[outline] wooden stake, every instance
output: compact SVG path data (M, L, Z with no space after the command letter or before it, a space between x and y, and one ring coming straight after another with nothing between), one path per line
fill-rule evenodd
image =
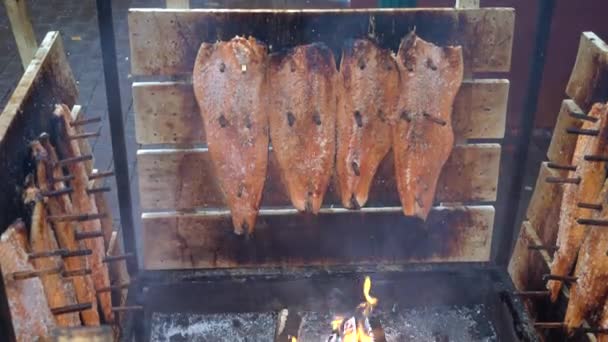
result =
M92 307L92 303L80 303L78 304L74 304L56 308L51 308L51 311L53 315L61 315L76 312L78 312L91 309Z

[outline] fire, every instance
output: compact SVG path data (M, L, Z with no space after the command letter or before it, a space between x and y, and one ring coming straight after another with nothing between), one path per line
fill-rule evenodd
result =
M289 342L297 342L297 338L292 336L291 337L291 341Z
M339 334L341 342L373 342L373 339L367 318L376 304L377 306L378 299L370 295L371 285L371 279L366 275L363 286L363 294L366 301L358 305L355 316L345 320L345 317L336 317L331 323L333 331Z

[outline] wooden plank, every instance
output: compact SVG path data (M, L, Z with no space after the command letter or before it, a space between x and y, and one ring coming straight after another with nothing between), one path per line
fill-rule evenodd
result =
M186 9L190 7L190 1L188 0L166 0L166 8L170 8L177 9L179 8Z
M510 8L456 9L448 8L406 9L330 9L291 10L269 9L262 10L224 9L167 10L163 9L130 9L129 22L132 74L137 75L189 75L192 71L195 56L201 43L232 39L236 35L247 36L251 35L268 44L272 51L277 51L300 44L323 41L338 55L346 39L366 36L370 29L370 22L374 21L374 32L380 45L396 51L401 39L414 28L422 38L440 45L462 45L465 59L465 67L475 72L507 72L510 68L514 21L514 10Z
M521 227L518 239L508 266L508 272L516 288L522 291L530 291L545 290L545 283L542 279L543 274L548 273L549 268L547 262L545 262L544 257L550 257L546 254L538 250L532 250L528 248L531 245L543 244L538 237L534 235L534 230L529 221L524 221Z
M58 32L49 32L42 42L33 59L15 89L5 108L0 115L0 181L0 230L4 229L18 217L25 217L25 209L21 201L22 187L26 174L31 171L31 165L25 163L30 154L29 143L41 133L50 131L50 118L56 103L64 103L69 106L73 106L78 96L76 84L66 58L61 39Z
M557 237L559 216L563 190L562 184L549 183L545 181L547 177L566 177L567 171L559 171L554 169L550 169L547 162L542 162L534 191L529 203L526 215L529 224L540 238L542 244L549 245L555 245Z
M566 133L566 129L571 127L576 128L580 128L583 120L577 119L571 116L572 113L584 113L573 100L563 100L560 111L554 129L550 145L547 152L547 156L550 161L559 164L566 165L571 163L578 136L576 135Z
M586 111L590 110L592 105L597 102L606 102L608 99L608 45L601 39L592 32L584 32L581 36L576 61L566 89L566 94L576 102L579 107Z
M138 150L138 167L141 207L145 210L159 209L178 210L197 208L214 208L225 207L222 195L214 176L207 149L203 148L173 150ZM476 144L456 147L447 162L437 187L436 202L495 201L500 159L500 144ZM391 153L380 166L371 188L367 206L396 206L400 204L394 177L394 165ZM287 206L291 205L280 179L280 174L274 154L270 152L268 172L261 206ZM326 205L342 205L334 182L332 180L324 201Z
M480 0L456 0L455 4L455 8L479 8L480 6Z
M421 262L489 262L492 227L494 219L494 208L490 206L435 208L424 225L420 220L403 216L401 207L383 208L365 208L359 211L351 211L343 209L325 209L317 216L299 214L290 209L261 211L254 235L248 239L234 234L229 212L224 211L185 213L150 213L142 215L142 228L144 255L144 268L148 270L200 268L207 268L315 265Z
M9 19L14 37L24 70L27 68L36 53L38 46L35 35L27 9L27 2L24 0L4 0L7 15Z
M194 97L191 83L177 82L144 82L133 84L133 104L135 113L136 139L139 144L182 144L205 143L205 137L199 112ZM509 81L504 79L477 79L469 81L465 81L454 103L453 126L457 140L503 138L505 130L505 124L509 87Z

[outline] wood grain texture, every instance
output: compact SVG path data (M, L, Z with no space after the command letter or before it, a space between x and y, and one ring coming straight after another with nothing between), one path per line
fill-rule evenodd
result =
M191 84L182 82L147 82L133 84L133 104L135 113L136 139L139 144L180 144L205 143L205 135L198 108L195 101ZM506 116L509 88L509 81L504 79L478 79L464 82L454 102L453 124L456 140L461 141L467 139L499 139L504 137Z
M592 32L583 32L581 36L576 61L569 80L566 90L566 94L575 101L577 105L585 111L590 110L592 105L597 102L605 102L608 98L608 45L601 39Z
M365 208L359 211L351 211L343 209L323 209L318 216L299 214L294 209L274 210L262 210L256 224L255 235L248 240L234 234L228 211L185 213L150 213L142 215L142 227L144 255L144 268L148 270L206 268L319 265L418 262L483 262L489 260L494 210L491 206L434 208L426 223L403 215L400 207L384 208Z
M521 226L519 235L508 266L508 272L516 288L522 291L545 290L545 283L542 279L543 274L548 273L548 263L551 260L544 261L543 256L549 256L544 253L537 250L532 250L528 248L531 245L543 244L538 237L533 233L533 229L529 221L524 221Z
M225 206L221 192L215 180L207 149L202 148L176 150L138 150L138 168L141 204L142 210L180 210L196 208L220 208ZM495 201L500 159L500 144L476 144L470 145L456 146L447 162L437 187L436 202ZM395 182L392 155L390 153L381 164L371 187L369 199L367 206L395 206L400 204ZM290 201L282 184L276 159L271 151L269 158L268 172L262 199L262 206L290 206ZM340 205L340 198L333 180L324 200L324 205Z
M551 245L555 245L557 237L559 216L563 191L563 184L550 183L546 182L546 177L566 177L567 171L551 169L547 167L547 161L541 164L540 170L534 190L533 194L528 205L526 216L528 223L534 230L540 238L542 244Z
M571 127L574 128L580 128L583 121L572 117L571 113L584 113L573 100L563 100L554 129L551 141L547 153L549 161L559 164L566 165L570 164L572 159L578 136L573 134L567 134L566 129Z
M50 117L56 103L64 103L71 107L78 97L78 91L68 63L60 36L58 32L49 32L45 37L31 62L16 87L0 116L0 207L2 211L0 215L0 230L4 229L18 217L25 217L24 207L20 199L23 190L21 186L27 173L31 172L31 165L19 161L26 161L30 153L29 142L37 137L43 132L49 132Z
M38 47L35 34L33 28L27 9L27 2L23 0L3 0L6 9L6 13L9 19L18 50L22 63L24 69L26 69L36 53Z
M514 10L510 8L459 9L439 8L419 9L364 9L302 10L231 10L207 9L185 10L150 9L131 9L129 15L129 24L132 74L137 75L164 75L191 74L195 56L201 43L228 40L237 35L246 36L251 35L266 43L275 51L301 44L319 41L326 43L338 55L344 41L349 38L364 36L371 32L376 36L381 46L396 50L402 37L415 27L418 35L428 41L441 45L462 45L465 59L465 67L475 72L507 72L510 68L514 21Z

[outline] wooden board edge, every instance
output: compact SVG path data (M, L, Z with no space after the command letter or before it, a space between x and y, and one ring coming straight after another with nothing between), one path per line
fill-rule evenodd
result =
M140 196L142 200L140 204L144 210L187 210L206 207L224 207L222 195L215 182L210 185L208 181L213 179L213 168L199 163L208 161L204 155L209 151L205 148L189 148L187 149L146 149L137 151ZM450 172L441 174L437 186L436 202L467 202L476 201L493 202L497 199L498 176L500 169L501 145L494 143L481 143L479 144L457 145L454 152L456 160L447 163L452 174L460 173L461 183L454 183L454 178L449 176ZM385 160L379 167L378 173L385 176L376 176L371 186L368 207L394 205L399 203L396 188L393 188L393 181L385 182L394 173L389 160ZM262 207L290 205L289 200L279 179L279 171L272 153L269 162L275 167L270 167L267 177L274 181L265 183ZM328 205L342 206L339 197L336 186L332 180L324 201ZM178 159L180 165L190 165L190 169L185 169L172 164ZM466 181L462 181L463 170L468 170ZM200 193L205 193L205 201L201 201ZM381 195L387 191L393 191L392 195ZM162 198L157 197L158 192L164 194ZM470 161L475 164L468 167ZM185 160L189 160L187 164L183 164Z
M580 128L582 124L582 120L576 119L570 115L574 113L584 113L582 109L571 99L565 99L562 102L556 123L553 132L550 144L546 155L549 160L554 163L563 165L567 165L571 163L572 158L576 144L577 137L578 136L566 133L566 128Z
M510 7L456 8L421 7L419 8L387 8L365 9L165 9L161 8L153 9L130 9L128 15L131 58L131 73L135 76L159 76L182 75L191 73L190 67L181 66L173 62L167 62L167 66L153 67L148 67L141 56L158 55L154 50L164 50L155 48L145 53L139 52L141 43L135 42L140 33L133 33L139 19L150 21L142 16L152 15L158 20L158 16L172 16L172 22L179 16L187 14L208 15L227 15L250 14L254 15L335 14L360 14L378 15L394 13L398 14L424 12L436 12L442 14L451 13L457 16L462 15L470 17L463 21L469 25L462 28L463 34L479 35L487 31L496 35L482 41L476 40L479 44L471 47L467 55L475 56L465 67L472 72L510 72L511 66L515 18L515 9ZM488 20L488 26L481 28L478 24L480 20ZM175 36L182 40L188 40L181 33ZM489 55L488 51L498 49L499 53ZM176 60L186 61L190 59L182 56ZM191 51L193 43L188 42L188 49ZM172 35L171 31L164 33ZM173 40L173 44L180 44Z
M41 74L41 70L49 64L49 60L55 49L62 49L61 37L58 31L52 31L47 33L45 37L41 43L32 60L29 64L19 82L10 97L0 116L0 144L2 144L3 138L10 128L15 117L20 114L19 110L30 94L34 87L35 82Z
M136 140L138 144L189 144L206 143L204 129L192 91L190 82L170 82L134 82L132 86L133 106L135 114ZM457 142L469 139L503 139L505 133L507 108L510 83L508 79L470 79L464 81L462 90L457 96L454 103L453 125Z
M566 88L566 94L575 101L578 106L587 112L595 102L602 101L606 101L607 95L605 92L608 86L608 46L602 39L592 32L582 32L580 39L576 60Z
M149 213L142 213L142 224L144 264L144 270L195 269L247 267L270 267L283 265L296 266L300 265L319 266L346 264L362 264L379 262L372 254L369 259L362 255L345 258L338 251L338 256L323 256L323 248L319 247L321 251L310 252L302 259L291 248L285 249L291 239L297 239L292 242L305 247L316 243L317 234L343 234L336 224L325 226L313 226L315 231L291 227L265 226L257 229L255 234L262 234L260 241L250 240L247 246L259 245L248 252L241 249L235 250L244 240L233 233L228 211L210 213L206 212L186 213L181 212ZM429 254L424 257L413 255L397 241L393 241L405 255L386 259L390 263L469 262L488 262L490 257L491 241L495 213L494 206L470 206L466 207L438 207L434 210L449 210L438 215L458 215L465 213L470 216L470 221L483 227L464 227L462 222L446 220L443 224L450 227L454 232L450 238L462 239L458 251L443 251L444 246L436 246L437 251L427 251ZM387 215L402 216L401 207L393 207L373 210L364 209L360 212L337 209L322 213L318 217L331 217L334 223L339 222L341 216L345 222L350 222L349 217L360 215L369 219L386 219ZM274 222L298 222L303 225L315 223L304 223L292 209L263 210L259 219L275 217ZM433 228L423 227L424 231L430 232L427 238L419 238L410 230L411 238L416 240L416 244L432 243L447 237ZM259 256L268 250L276 251L273 246L280 243L278 255L266 258ZM381 235L399 229L393 225L383 228ZM360 234L359 229L349 226L348 230L355 235ZM210 226L200 228L206 219ZM400 230L404 235L408 236L408 229ZM346 242L350 236L345 238L345 246L351 246ZM373 251L384 250L370 247ZM200 259L197 254L205 255Z

